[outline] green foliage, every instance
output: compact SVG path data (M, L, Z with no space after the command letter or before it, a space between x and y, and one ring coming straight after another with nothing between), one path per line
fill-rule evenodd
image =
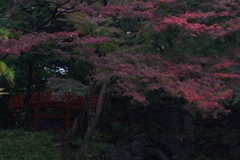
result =
M185 5L189 6L193 8L197 8L198 7L200 2L198 1L192 0L194 1L183 1L182 3Z
M136 32L138 30L139 24L140 24L138 20L130 18L120 17L119 18L116 24L115 25L121 29L125 31L123 32Z
M0 3L0 7L1 5L0 9L0 13L4 13L6 10L7 9L9 8L12 3L12 0L1 0Z
M11 20L11 27L24 32L27 33L39 30L50 19L51 19L51 25L45 29L44 27L44 30L49 32L53 31L57 31L61 29L62 26L66 26L67 25L62 23L65 23L57 19L63 16L52 16L54 15L54 11L56 6L49 2L40 0L32 0L28 1L24 0L21 4L21 7L18 7L18 11L17 9L11 16L9 20L10 22Z
M81 83L81 82L70 79L54 78L49 78L48 81L48 86L51 90L55 91L56 98L60 98L63 95L70 92L71 93L76 96L84 96L88 90L89 87Z
M100 28L98 32L94 34L94 35L98 37L99 36L101 36L110 37L114 35L109 31L109 29L104 27L102 28Z
M197 131L193 136L193 146L190 150L189 148L188 154L188 158L185 160L220 160L218 159L224 160L228 160L232 159L230 154L229 153L230 149L231 150L232 146L238 146L238 141L240 137L240 130L236 128L233 128L229 130L224 129L219 126L210 127L207 125L220 124L213 121L206 121L198 120L198 123L209 127L203 127L201 131Z
M4 88L0 88L0 96L8 93L4 92L3 93Z
M0 3L0 28L2 27L6 27L11 26L11 21L8 17L7 19L6 13L7 15L7 10L9 9L12 4L12 0L1 0Z
M84 156L83 160L95 160L96 158L100 158L102 155L103 148L104 149L112 146L114 144L107 143L108 139L108 135L105 134L107 133L102 133L98 131L96 131L93 137L93 144L91 145L90 152L86 155ZM73 145L82 146L80 145L84 142L80 139L78 139L71 142Z
M93 31L93 26L90 24L88 23L84 23L86 24L82 24L78 26L75 25L76 28L80 30L81 30L81 34L84 35L91 35Z
M4 28L0 28L0 35L1 39L6 40L10 38L13 38L14 36L14 34L9 30Z
M76 12L77 13L72 13L67 15L68 17L68 21L67 19L68 24L73 26L75 29L80 30L82 35L91 35L93 33L94 29L95 26L91 24L87 18L85 18L84 14Z
M118 47L118 44L110 42L107 42L107 43L95 45L97 50L101 53L107 53L115 51Z
M232 101L231 105L235 105L240 103L240 88L236 89L236 91L234 93L234 97Z
M82 158L84 159L82 160L95 160L95 159L100 157L102 156L101 153L102 155L102 150L109 147L110 145L111 147L111 145L105 142L94 142L91 146L90 152ZM82 143L82 141L78 141L78 142L79 147Z
M68 69L65 76L64 77L64 78L68 78L76 80L83 82L84 82L87 76L90 76L91 69L92 69L90 65L84 62L81 61L76 63L73 62L68 65L67 68Z
M162 15L168 15L174 12L174 11L169 5L165 4L161 4L156 11L156 14L161 16Z
M44 133L35 133L25 132L17 130L13 130L15 131L1 131L0 134L1 139L0 140L0 160L56 160L60 159L60 155L54 147L53 143L51 142L52 140L52 136L48 134Z
M6 64L2 61L0 61L0 78L4 78L5 79L10 83L12 84L14 80L14 71L12 69L8 68Z
M108 17L104 20L103 25L108 26L114 23L113 20L113 18L112 17Z
M192 152L186 160L213 160L209 158L204 155L201 155L203 154L193 152L193 154Z

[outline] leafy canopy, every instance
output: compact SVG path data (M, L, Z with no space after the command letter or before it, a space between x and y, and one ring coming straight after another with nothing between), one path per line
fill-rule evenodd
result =
M111 93L115 95L128 96L141 103L147 105L148 103L145 97L149 91L162 88L173 96L183 98L190 104L186 108L192 112L198 112L207 117L211 116L216 118L220 115L231 112L221 105L222 100L231 99L234 92L234 88L230 88L227 84L227 79L240 79L240 74L231 72L234 67L239 67L239 19L240 5L234 1L201 1L201 3L196 1L168 0L128 1L108 1L106 4L99 1L84 1L80 2L75 0L49 0L43 1L33 0L27 5L24 0L21 6L14 4L13 7L21 7L10 15L13 21L17 22L18 16L27 23L25 25L28 30L20 27L11 28L18 34L17 38L2 39L0 47L0 56L13 55L29 54L41 44L48 43L54 44L48 53L60 56L67 59L73 59L76 61L83 61L93 67L92 75L86 78L89 84L94 81L101 83L105 81L110 81ZM32 18L23 18L21 14L25 14L30 10ZM55 26L60 22L68 25L62 26ZM41 16L44 11L48 11L46 17ZM39 21L33 21L34 18L39 18ZM47 5L42 4L47 1Z

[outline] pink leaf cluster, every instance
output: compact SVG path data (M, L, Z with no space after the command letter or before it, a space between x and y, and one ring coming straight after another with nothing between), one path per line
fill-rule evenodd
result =
M231 61L227 59L225 59L219 63L214 65L213 68L217 69L221 69L233 67L233 66L237 65L237 63L231 60Z
M142 11L136 10L132 7L130 6L105 6L107 7L102 7L101 10L101 14L103 17L112 16L121 15L127 17L137 18L148 19L152 19L154 18L153 14L151 10ZM150 7L150 4L148 4L148 7Z
M76 10L86 14L90 16L96 16L97 14L98 13L89 6L79 5L78 4L75 8Z
M219 78L235 78L240 79L240 75L236 74L226 73L214 73L214 77Z
M92 44L100 44L106 42L110 40L109 37L96 37L87 36L80 38L76 40L75 41L75 42L83 45Z
M36 46L52 39L61 39L72 38L77 37L79 33L77 32L59 32L55 33L49 33L51 34L45 33L38 33L29 34L22 36L19 40L13 39L8 40L4 40L0 42L0 54L13 54L18 55L22 52L27 52L31 51L32 47Z
M166 4L174 3L176 0L158 0L159 3Z
M162 31L166 30L169 26L175 26L180 27L185 29L191 33L192 33L192 36L197 36L208 33L210 35L216 37L224 35L225 33L224 29L220 26L216 24L215 24L208 26L204 24L198 23L190 23L187 18L178 17L174 16L170 16L172 17L167 17L162 20L162 21L157 24L157 26L154 26L154 29L157 31Z
M229 59L222 62L227 62L222 66L214 65L210 59L196 58L200 60L198 64L191 64L173 63L157 55L126 54L120 54L116 55L111 54L101 57L91 56L89 60L96 68L94 78L101 80L114 78L114 77L118 79L116 84L114 86L115 93L131 97L135 100L147 106L148 103L144 96L150 91L162 88L172 95L176 97L184 98L189 104L193 104L208 116L213 115L215 118L220 115L229 113L229 110L226 109L219 103L223 100L230 99L233 94L233 90L227 87L224 80L221 78L240 78L240 75L225 73L218 73L215 71L222 67L231 67ZM209 65L203 65L202 61L208 64Z
M86 6L82 4L78 4L73 8L91 17L95 17L97 16L100 18L121 16L135 18L140 18L148 21L152 26L155 30L160 32L165 30L169 27L175 26L179 27L188 32L192 36L197 36L207 34L215 38L218 37L223 36L229 33L234 32L240 29L240 20L238 16L240 12L240 7L238 3L231 1L223 1L203 2L203 6L207 7L207 11L202 10L198 10L194 11L190 8L185 6L182 1L174 0L152 0L147 2L141 1L131 2L127 5L111 5L99 7ZM178 13L173 15L170 14L166 16L162 15L158 13L159 6L167 5ZM213 24L206 24L202 22L207 21L211 18L216 18L220 19ZM189 20L194 20L194 22L189 22ZM223 17L223 21L219 18ZM229 6L235 6L233 8Z

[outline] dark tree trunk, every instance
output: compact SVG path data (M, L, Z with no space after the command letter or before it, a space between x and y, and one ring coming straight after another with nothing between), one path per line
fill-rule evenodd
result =
M85 98L85 103L83 107L83 109L79 114L77 118L76 118L72 127L71 130L67 130L66 135L63 137L61 145L62 147L61 159L64 160L68 160L69 155L68 154L69 148L69 144L71 140L75 137L75 135L79 129L81 124L82 125L83 125L82 122L86 119L87 113L90 113L91 111L90 101L94 94L95 94L98 85L96 81L94 81L91 85L90 89L86 97Z
M33 63L30 62L28 65L27 83L26 89L26 93L23 104L24 118L23 123L25 124L23 124L25 129L28 130L31 128L31 119L30 106L30 102L32 93L33 79Z
M87 130L86 130L82 146L81 147L76 153L75 157L73 158L76 160L81 160L83 157L88 151L91 144L93 135L98 121L100 115L102 111L102 108L106 91L106 90L108 83L104 83L101 88L100 94L99 95L98 104L96 109L94 109L88 105L86 106L88 107L87 111L88 123ZM89 102L91 101L89 100L88 100Z
M68 153L70 152L68 152L70 149L69 144L71 139L74 138L75 133L77 130L79 126L78 126L80 122L79 123L80 119L80 116L78 116L75 120L73 125L71 129L72 130L67 130L66 133L67 134L63 136L61 140L61 160L68 160L70 155Z
M108 4L108 0L104 0L102 1L104 6L107 6Z
M9 128L10 124L9 109L8 111L9 107L9 96L7 93L6 95L2 95L0 98L0 129L5 129ZM10 88L10 87L9 83L5 80L2 80L3 88L5 89L4 92L9 92Z

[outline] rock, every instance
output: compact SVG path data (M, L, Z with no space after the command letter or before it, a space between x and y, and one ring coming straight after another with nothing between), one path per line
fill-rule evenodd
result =
M144 158L144 148L143 144L138 141L135 140L131 145L131 153L135 156L139 157Z
M148 159L153 158L159 160L171 160L171 158L165 153L161 150L156 148L151 148L153 149L148 149L147 154L147 158L150 158Z
M144 158L140 157L133 157L132 160L144 160Z
M108 148L104 150L103 151L103 155L104 153L105 160L131 160L131 154L125 150L124 150L120 148L114 147L116 148L111 147L113 148Z
M172 154L174 153L178 153L182 151L183 145L182 147L182 143L179 139L174 136L170 134L165 133L167 134L162 134L159 140L161 144L161 145L165 146L167 150L171 152Z
M234 160L239 160L240 158L240 146L237 146L237 147L230 149L230 154L233 159Z

